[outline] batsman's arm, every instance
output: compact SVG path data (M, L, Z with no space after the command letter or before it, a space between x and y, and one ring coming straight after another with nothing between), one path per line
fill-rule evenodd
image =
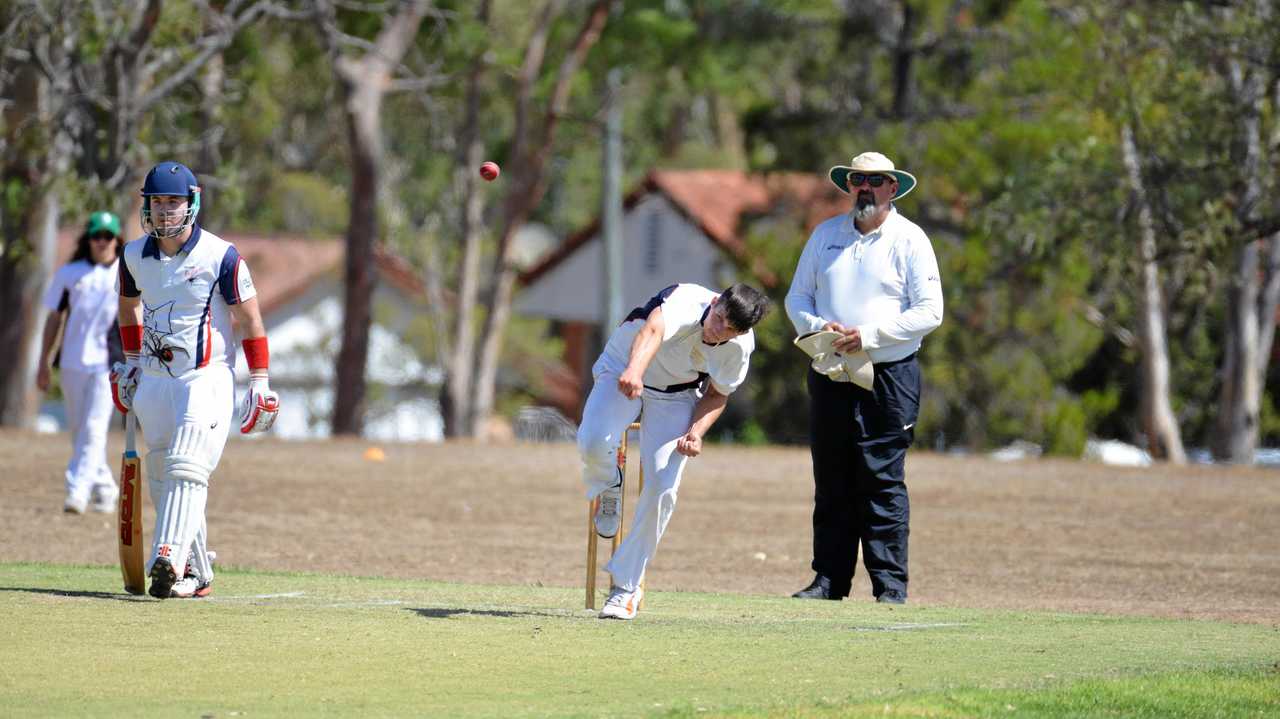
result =
M126 361L133 360L135 363L141 352L143 307L140 295L131 297L121 293L118 303L118 320L122 343L122 349L126 357Z
M251 386L256 386L265 391L268 377L269 355L265 328L261 315L258 299L254 297L229 307L244 337L242 344L250 374Z
M630 350L629 361L618 381L619 391L630 400L640 396L643 391L643 375L661 345L665 329L665 322L661 307L657 307L649 315L644 324L634 339Z
M265 326L263 322L257 297L253 297L242 302L229 306L245 339L264 338L266 335Z
M234 316L245 337L242 345L249 370L250 382L248 390L245 394L240 420L242 433L246 434L269 431L278 415L280 404L278 394L270 390L268 378L269 355L268 342L256 296L230 306Z
M684 436L677 440L676 451L685 456L694 457L698 456L702 449L702 439L723 412L727 404L728 395L720 393L714 386L708 386L706 393L695 406L690 427Z

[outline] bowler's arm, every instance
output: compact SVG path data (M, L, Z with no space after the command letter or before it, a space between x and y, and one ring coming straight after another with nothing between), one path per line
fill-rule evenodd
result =
M685 456L694 457L698 456L702 449L702 440L706 433L721 415L727 404L728 395L720 393L713 385L709 385L705 394L695 405L691 424L685 435L677 440L676 451Z
M628 364L619 378L618 383L619 391L630 400L640 396L643 391L643 378L645 371L660 347L665 332L665 323L661 306L652 311L633 341L630 352Z

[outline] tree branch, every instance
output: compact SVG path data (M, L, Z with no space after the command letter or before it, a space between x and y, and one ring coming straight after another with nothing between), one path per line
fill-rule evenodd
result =
M219 13L215 14L221 27L217 32L201 39L198 43L203 49L179 70L168 76L150 92L137 101L138 112L144 112L179 86L188 81L214 55L230 45L236 33L266 12L274 4L266 0L259 0L238 16L226 21L227 16Z
M511 152L511 157L519 166L523 161L523 155L527 144L528 120L532 98L532 90L545 57L547 37L553 20L562 10L563 0L549 0L539 15L525 52L524 60L517 76L517 85L515 105L515 122L513 132L514 142Z

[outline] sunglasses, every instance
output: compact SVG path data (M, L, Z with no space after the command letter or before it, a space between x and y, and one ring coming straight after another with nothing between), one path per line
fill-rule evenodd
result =
M89 240L93 240L114 241L116 238L116 236L112 234L104 232L100 232L90 236Z
M893 179L885 175L877 174L867 174L854 172L847 175L847 179L849 187L857 187L861 185L865 182L874 188L879 188L887 182Z

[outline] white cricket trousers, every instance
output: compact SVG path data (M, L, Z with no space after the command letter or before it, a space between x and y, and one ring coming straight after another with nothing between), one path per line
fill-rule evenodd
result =
M65 399L69 429L72 443L72 453L65 472L67 498L86 502L95 488L100 496L108 498L115 497L118 490L106 456L107 435L114 408L108 370L98 371L63 369L60 374L60 380Z
M631 455L629 462L642 461L645 475L644 489L637 504L630 530L607 566L615 586L631 591L637 589L673 514L682 473L688 457L675 452L676 441L688 431L699 395L695 388L668 394L645 388L641 399L629 400L617 389L618 374L608 369L597 374L585 407L578 435L578 448L585 466L583 475L589 501L617 483L616 453L627 427L640 415L641 419L639 456Z
M207 527L205 517L208 481L223 452L234 413L234 384L232 372L227 366L210 366L173 378L146 374L141 380L133 401L133 408L141 425L145 450L145 470L153 503L157 512L151 559L147 563L148 572L157 556L168 556L180 578L188 555L194 547L196 572L204 582L213 579L206 555Z

